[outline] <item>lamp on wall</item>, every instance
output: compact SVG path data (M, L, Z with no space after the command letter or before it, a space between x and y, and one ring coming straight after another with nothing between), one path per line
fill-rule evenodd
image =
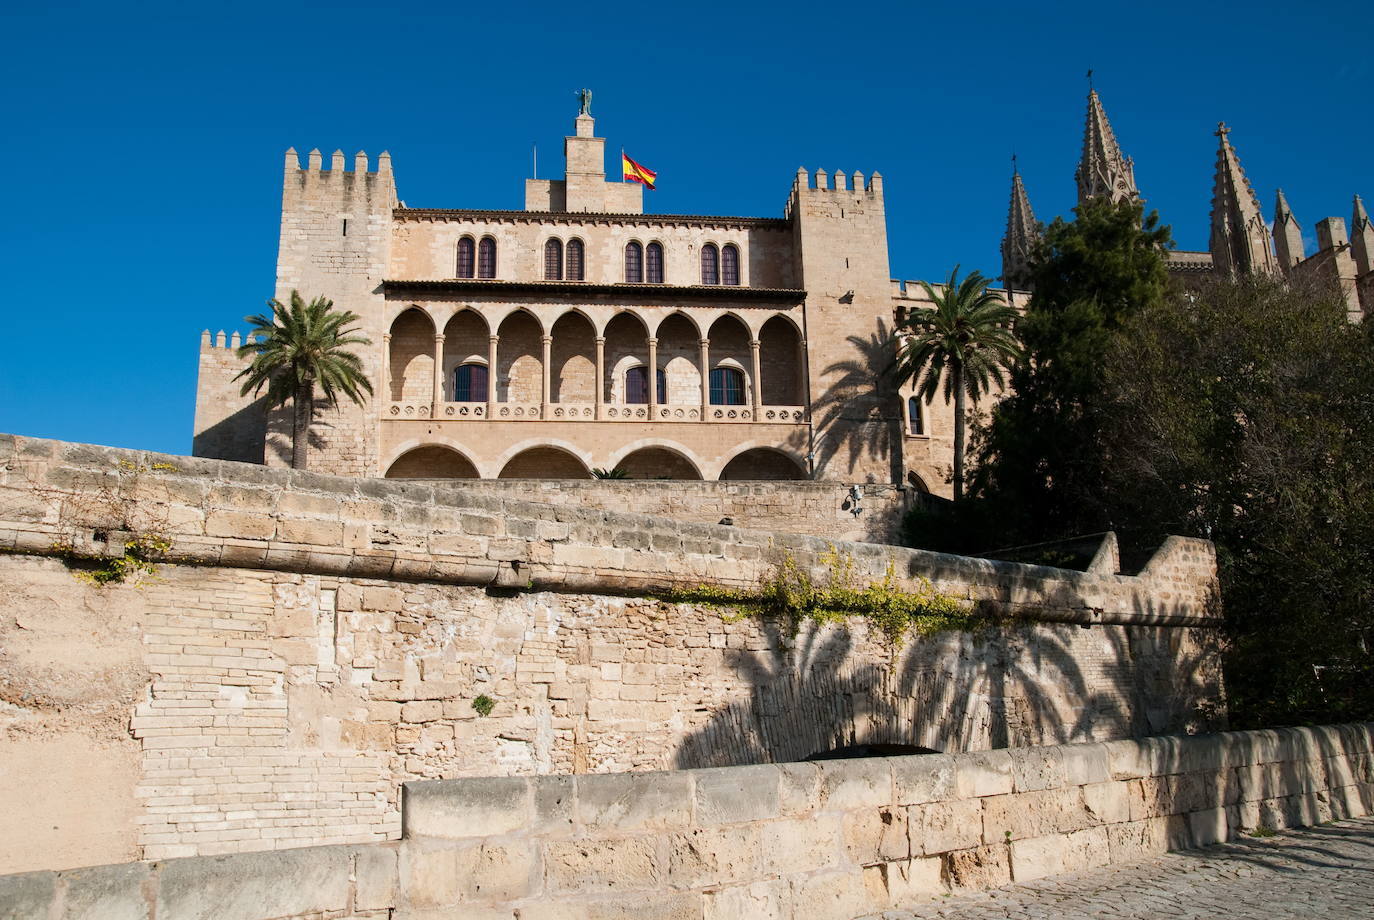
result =
M862 495L858 485L851 485L848 496L849 505L849 509L856 518L861 514L862 510L861 501Z

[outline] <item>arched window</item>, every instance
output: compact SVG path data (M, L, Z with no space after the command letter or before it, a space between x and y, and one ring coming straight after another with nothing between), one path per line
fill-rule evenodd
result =
M663 283L664 279L663 262L663 249L661 244L657 242L650 242L646 249L646 280L650 283Z
M740 370L728 367L717 367L710 372L710 401L712 405L745 405L744 375Z
M472 278L474 274L474 240L470 237L464 237L458 241L457 252L456 278Z
M627 404L645 404L649 403L647 384L647 367L642 365L627 369L625 380L625 400ZM657 404L666 404L666 376L663 370L659 369L656 376L657 394Z
M624 263L624 280L628 283L639 283L643 281L643 266L642 262L643 250L640 243L632 241L625 246Z
M909 434L921 436L924 435L923 419L919 397L913 396L908 399L908 416Z
M488 397L488 371L485 365L468 363L457 367L454 372L453 389L453 402L485 402Z
M555 238L551 238L546 243L544 251L544 280L562 280L563 274L563 247L561 241Z
M706 244L701 250L701 283L707 285L716 285L720 284L719 259L719 253L717 247L713 244Z
M566 245L566 269L565 280L578 281L584 280L584 245L580 239L572 239Z
M739 254L738 248L733 244L728 244L723 247L721 255L722 281L723 285L740 285Z
M490 237L483 237L478 246L478 254L477 277L484 279L494 279L496 275L496 244L494 239Z

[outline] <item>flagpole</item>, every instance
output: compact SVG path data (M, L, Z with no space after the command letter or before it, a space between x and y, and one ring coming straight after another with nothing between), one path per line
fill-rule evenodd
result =
M622 185L625 181L624 174L624 164L625 156L623 146L621 149L622 157L621 179Z
M533 178L537 180L537 144L532 144L533 170Z

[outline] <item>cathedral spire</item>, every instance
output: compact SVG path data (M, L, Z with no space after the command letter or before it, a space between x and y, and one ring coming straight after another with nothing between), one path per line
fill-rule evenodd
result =
M1036 221L1021 177L1015 165L1015 156L1013 156L1013 175L1007 227L1001 246L1002 256L1002 278L1009 289L1026 289L1029 284L1028 273L1030 254L1039 236L1039 226Z
M1114 203L1126 199L1140 199L1135 183L1132 160L1123 156L1096 91L1092 88L1089 93L1082 155L1076 174L1079 205L1094 197L1106 197Z
M1278 189L1273 216L1273 227L1274 245L1279 267L1285 274L1289 274L1293 266L1305 259L1305 250L1300 227L1287 202L1282 189Z
M1273 274L1277 268L1273 254L1269 229L1262 215L1258 201L1242 168L1235 150L1229 140L1230 129L1222 122L1215 133L1219 139L1211 216L1211 237L1209 246L1216 271L1224 275Z
M1350 237L1353 258L1356 264L1357 275L1362 276L1371 271L1374 266L1371 261L1374 257L1374 228L1371 224L1370 218L1360 197L1355 195Z

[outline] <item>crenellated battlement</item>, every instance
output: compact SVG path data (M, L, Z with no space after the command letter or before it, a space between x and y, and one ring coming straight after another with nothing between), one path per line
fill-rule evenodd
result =
M212 334L210 330L206 329L201 334L200 344L202 352L218 349L230 351L235 354L239 348L251 339L251 333L242 333L235 331L228 335L223 329Z
M303 166L300 156L293 146L285 152L285 169L288 173L299 172L318 174L326 178L332 174L347 173L370 176L392 176L391 156L386 150L377 156L377 170L369 171L369 155L360 149L354 156L351 170L348 168L346 156L341 149L337 149L331 154L329 168L325 170L321 151L317 148L310 150Z
M883 192L883 176L876 171L866 178L860 170L847 175L843 170L836 170L832 173L820 168L813 173L802 167L797 170L785 214L791 218L797 202L803 194L815 200L847 200L857 195L881 200Z

